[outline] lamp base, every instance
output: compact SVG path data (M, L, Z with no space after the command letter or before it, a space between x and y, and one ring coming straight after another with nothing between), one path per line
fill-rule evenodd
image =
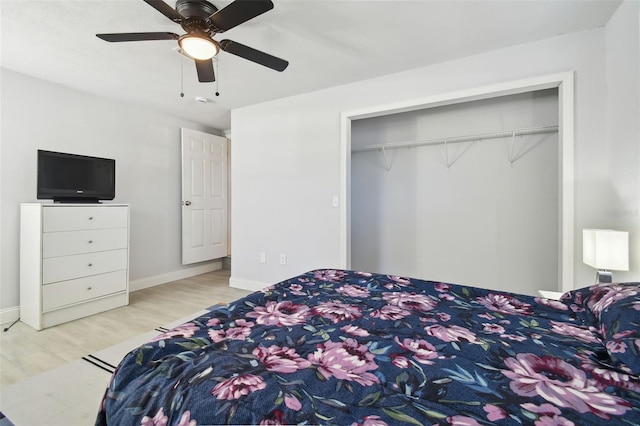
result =
M612 283L612 273L611 271L603 270L598 270L596 273L596 283Z

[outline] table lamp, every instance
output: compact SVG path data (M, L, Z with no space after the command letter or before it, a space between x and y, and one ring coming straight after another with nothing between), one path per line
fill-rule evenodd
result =
M583 263L597 269L596 278L596 283L612 283L612 270L625 271L629 271L628 252L628 232L602 229L583 229Z

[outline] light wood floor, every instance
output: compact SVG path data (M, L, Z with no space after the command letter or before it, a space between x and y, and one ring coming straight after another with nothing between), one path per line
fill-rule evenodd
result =
M16 323L8 332L0 332L0 385L8 385L77 359L191 314L217 303L227 303L246 295L250 292L229 287L229 270L225 269L130 293L130 305L39 331L21 322Z

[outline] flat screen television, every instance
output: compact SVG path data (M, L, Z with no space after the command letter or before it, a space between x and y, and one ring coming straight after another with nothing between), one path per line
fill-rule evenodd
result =
M37 199L52 199L56 202L96 203L102 200L113 200L115 196L115 160L111 159L48 151L38 149L37 166Z

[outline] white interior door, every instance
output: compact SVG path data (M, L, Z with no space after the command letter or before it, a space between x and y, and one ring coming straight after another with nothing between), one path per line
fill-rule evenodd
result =
M228 146L226 138L188 129L183 128L181 133L182 145L182 264L190 264L224 257L228 255L227 220L228 209L227 198L227 170L228 166L227 153Z

